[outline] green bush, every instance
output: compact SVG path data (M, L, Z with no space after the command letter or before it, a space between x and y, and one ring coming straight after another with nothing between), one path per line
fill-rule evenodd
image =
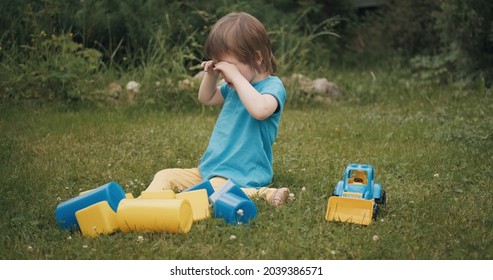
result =
M105 102L109 94L111 99L121 99L123 88L128 81L135 80L142 84L139 101L151 103L157 102L180 107L195 99L196 82L186 82L200 70L199 63L207 58L203 53L203 44L210 28L215 21L230 11L245 11L253 14L263 22L271 35L281 74L298 71L312 71L328 60L327 50L322 45L324 37L333 35L333 28L337 21L332 18L324 19L319 22L313 20L312 15L320 12L320 7L303 3L292 6L286 5L298 1L282 0L266 2L261 0L249 1L184 1L132 0L110 1L93 0L61 2L53 0L42 0L37 2L22 1L3 4L1 25L7 30L0 39L0 61L6 77L1 82L3 100L32 98L60 99L66 101L88 101L98 103ZM119 92L115 95L107 89L110 83L119 85ZM20 16L22 20L17 20L14 16Z
M465 1L453 0L446 0L441 2L440 11L435 13L436 23L436 29L438 30L443 47L443 52L449 54L456 54L453 64L454 68L461 73L460 78L473 79L479 77L487 79L488 84L493 83L493 2L486 0Z
M375 12L366 14L361 16L358 23L353 25L354 35L359 41L360 46L359 51L364 55L368 55L372 58L378 56L376 59L381 59L390 55L405 57L409 58L419 54L434 52L440 44L436 33L434 29L434 19L432 14L439 8L439 0L383 0L381 5Z
M26 0L17 0L15 1L0 1L0 30L2 35L0 39L4 49L9 49L14 46L27 45L31 44L33 34L41 34L42 31L50 34L75 33L71 30L74 25L73 19L74 15L80 6L81 0L67 0L63 1L55 0L40 0L36 1Z
M357 65L364 63L368 65L389 64L389 58L397 57L400 66L411 67L415 79L429 83L440 84L449 83L474 84L477 79L483 79L487 85L491 85L493 77L493 3L488 0L467 1L453 0L401 0L382 0L382 5L376 12L363 17L351 25L352 37L357 39L359 48L351 49L345 60ZM346 42L351 42L352 38L346 38Z
M100 79L99 75L95 75L100 69L101 65L100 61L101 53L95 49L85 48L80 44L73 41L73 35L69 33L58 36L54 34L49 35L42 30L39 34L32 34L32 44L14 47L5 55L2 65L4 77L0 82L3 89L2 94L2 99L34 99L43 98L51 100L58 99L69 101L82 101L86 99L91 99L89 96L95 85Z

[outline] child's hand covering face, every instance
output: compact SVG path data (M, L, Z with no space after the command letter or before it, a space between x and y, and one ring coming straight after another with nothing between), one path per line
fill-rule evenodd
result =
M222 75L224 79L228 84L230 86L234 88L234 86L239 79L244 78L250 83L256 82L258 80L257 73L250 65L241 62L233 56L226 55L218 62L213 65L215 65L214 70L219 71Z
M235 80L236 82L238 78L244 78L244 77L237 67L233 64L227 62L221 61L215 65L215 70L220 72L222 75L225 81L229 86L234 88Z
M214 61L210 60L208 61L203 61L201 65L204 71L215 75L219 76L219 71L215 71L215 65Z

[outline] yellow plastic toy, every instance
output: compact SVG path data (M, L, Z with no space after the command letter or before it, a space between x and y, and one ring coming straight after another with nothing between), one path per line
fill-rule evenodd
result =
M211 211L209 201L208 194L206 189L201 189L199 190L189 191L176 194L176 199L183 199L187 200L190 204L192 208L193 216L193 221L198 221L206 219L211 216Z
M124 193L122 188L114 181L101 187L81 192L75 200L70 200L57 206L56 218L61 227L68 228L79 228L82 234L89 237L96 237L102 234L111 234L119 230L123 232L136 231L166 232L177 233L188 233L192 226L193 222L203 220L211 217L212 211L209 198L211 186L207 188L210 184L205 187L203 183L181 193L175 194L172 190L152 191L144 191L136 198L130 193Z
M76 218L83 235L90 237L96 237L101 234L111 234L119 229L123 232L134 231L168 232L179 233L187 233L192 226L192 222L206 219L210 217L211 213L207 190L202 189L176 194L171 190L155 191L143 191L136 200L131 193L127 193L124 198L120 202L116 212L112 210L107 201L102 201L80 210L76 212Z
M143 191L139 197L139 199L184 199L188 201L192 208L193 216L193 221L198 221L203 220L210 217L211 214L207 190L205 189L198 189L200 190L189 191L176 194L171 190L151 191Z
M191 205L187 200L181 199L124 199L120 201L117 213L118 226L122 232L137 231L165 232L178 233L186 233L190 231L193 221L193 217Z
M146 199L174 199L175 197L175 193L171 190L163 190L161 191L143 191L139 197L139 198Z
M332 196L329 200L327 213L325 217L327 221L340 221L353 223L366 225L370 225L373 215L373 201L369 200L365 200L360 198L353 198Z
M95 237L101 234L110 234L114 232L118 229L117 214L112 210L107 201L101 201L78 211L75 214L80 229L83 235L91 237Z
M132 193L126 193L125 196L125 198L129 199L133 199L134 197Z

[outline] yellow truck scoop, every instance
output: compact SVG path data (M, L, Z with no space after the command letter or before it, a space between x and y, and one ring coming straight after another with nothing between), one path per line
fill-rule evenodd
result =
M358 224L368 225L371 223L373 214L373 200L368 200L364 199L345 197L333 196L329 198L327 210L325 217L327 221L335 221L348 222Z

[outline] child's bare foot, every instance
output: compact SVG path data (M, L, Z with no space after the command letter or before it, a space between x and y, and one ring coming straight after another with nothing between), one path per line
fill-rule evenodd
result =
M289 190L288 188L279 188L272 194L268 201L271 204L277 207L279 207L283 204L285 203L289 196L290 191Z

